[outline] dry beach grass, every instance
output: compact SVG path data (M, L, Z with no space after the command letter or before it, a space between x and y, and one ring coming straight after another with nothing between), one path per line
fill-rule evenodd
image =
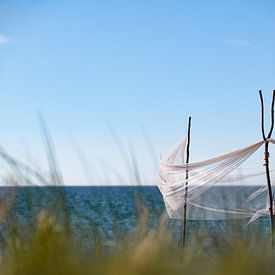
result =
M113 232L114 238L112 244L101 232L101 224L95 221L89 221L89 226L86 232L71 231L69 210L63 188L59 186L50 190L52 194L52 202L38 211L33 210L33 198L31 193L23 199L33 215L24 223L20 223L14 203L20 187L9 188L9 192L1 194L0 223L0 249L1 254L0 267L0 274L11 275L18 274L22 275L27 274L78 274L119 275L123 274L144 275L157 274L161 275L172 274L209 274L213 275L242 274L275 274L272 264L270 241L263 235L266 225L259 222L251 235L249 227L245 229L233 222L226 223L227 233L222 235L218 227L210 232L206 229L199 232L189 227L189 239L184 248L180 245L175 233L171 228L164 213L154 226L149 225L148 220L149 208L137 199L137 207L140 215L133 229L128 231L117 230L115 216L113 222L114 227ZM1 156L12 169L13 175L6 180L18 186L28 181L31 186L33 179L47 182L44 175L40 174L34 167L30 167L16 160L1 148ZM46 128L42 127L44 131L44 135L50 170L50 180L58 185L63 181L58 168L51 139ZM213 236L211 242L206 245L204 241L211 232ZM140 178L140 173L136 167L135 177Z

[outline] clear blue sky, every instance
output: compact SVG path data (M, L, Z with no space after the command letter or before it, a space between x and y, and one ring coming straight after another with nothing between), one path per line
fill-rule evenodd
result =
M42 111L51 130L66 183L73 184L88 182L73 151L72 136L78 141L90 164L103 177L103 164L105 160L115 169L124 174L125 168L118 150L106 124L111 123L122 139L127 148L132 144L144 175L152 184L155 177L150 158L139 128L145 127L154 144L157 154L167 145L179 139L185 131L188 115L193 117L191 159L195 160L214 155L246 144L260 138L260 126L258 89L263 89L268 103L275 85L275 1L71 1L67 0L43 1L18 1L0 0L0 141L12 154L24 159L25 155L43 165L42 149L36 111Z

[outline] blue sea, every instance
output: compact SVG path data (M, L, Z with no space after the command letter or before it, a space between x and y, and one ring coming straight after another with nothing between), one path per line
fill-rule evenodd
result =
M61 220L64 218L68 223L69 230L76 236L86 239L93 238L91 232L98 234L110 245L133 232L144 216L144 212L148 214L147 230L156 227L161 216L165 211L162 195L157 186L93 186L85 187L81 186L69 187L0 187L0 199L2 203L2 208L7 208L6 214L3 214L2 221L0 227L1 238L5 238L9 230L16 225L20 228L26 228L35 224L38 213L43 210L46 210ZM264 237L269 237L269 222L268 217L260 219L247 227L247 220L227 221L188 221L187 226L187 238L190 242L195 236L199 236L207 242L215 240L216 236L227 236L235 231L243 232L246 236L249 234L255 237L260 231ZM182 229L182 221L169 220L167 226L174 237L176 241L180 242Z

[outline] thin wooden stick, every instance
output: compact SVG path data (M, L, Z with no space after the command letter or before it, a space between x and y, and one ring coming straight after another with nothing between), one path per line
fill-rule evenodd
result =
M259 90L260 99L261 105L261 125L262 135L265 142L266 140L265 134L264 123L264 105L263 101L262 90Z
M182 244L184 247L186 240L186 227L187 205L188 185L189 172L187 167L186 172L186 180L185 197L184 208L183 217L183 221L182 238ZM190 152L190 138L191 132L190 134L191 126L191 117L189 117L188 128L187 146L186 157L186 164L190 163L189 162Z
M275 95L275 91L273 91L273 94L271 108L271 124L268 136L266 138L265 134L264 123L264 108L262 92L260 89L259 93L261 102L262 123L262 132L263 138L265 142L264 163L266 173L266 177L268 189L269 202L270 222L271 231L272 245L273 243L273 238L274 224L273 203L272 185L271 182L269 164L269 141L266 139L272 137L271 136L273 131L274 125L274 107Z
M268 138L272 138L271 137L274 127L274 110L275 94L275 90L273 90L272 102L271 107L271 123L270 130L268 136Z

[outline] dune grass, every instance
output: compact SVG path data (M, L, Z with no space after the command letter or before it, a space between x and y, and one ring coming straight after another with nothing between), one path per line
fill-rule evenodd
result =
M25 226L14 223L12 227L1 246L0 274L108 274L112 275L129 274L225 274L273 274L270 246L261 244L260 232L258 241L251 245L251 240L242 236L228 236L226 241L217 234L216 241L206 247L202 243L204 235L197 234L196 241L189 242L185 247L178 245L174 236L167 226L167 221L164 217L160 218L159 222L155 228L148 229L148 213L145 207L134 230L118 240L112 247L106 248L104 241L98 230L91 229L90 233L92 237L89 243L66 228L69 222L64 223L46 210L39 211L34 224Z
M9 166L14 173L6 180L14 186L19 186L26 183L31 186L37 182L44 184L53 183L59 188L47 188L47 192L51 192L51 203L42 205L39 209L35 208L35 195L30 191L25 194L23 207L29 210L30 216L24 222L19 216L16 200L20 187L12 187L7 191L1 193L0 218L0 274L10 275L15 274L25 275L40 274L80 274L115 275L186 274L226 275L237 274L275 274L271 252L270 241L266 236L266 224L260 222L256 223L257 228L245 227L237 223L228 221L221 231L217 223L213 228L197 231L189 222L188 229L188 239L184 248L179 244L180 240L174 229L179 229L179 224L172 228L164 212L153 226L149 223L149 212L153 210L142 202L142 194L137 194L136 205L139 213L135 226L130 230L124 229L117 223L115 209L112 215L112 242L102 234L101 223L94 220L89 220L85 232L82 227L72 230L70 211L64 189L62 185L62 176L59 169L50 135L43 122L42 128L49 164L49 178L36 169L14 159L1 147L0 154L2 158ZM136 177L137 183L141 181L140 172L132 151L131 161L129 177ZM210 243L204 242L211 233L212 238ZM126 163L126 158L121 144L120 149Z

